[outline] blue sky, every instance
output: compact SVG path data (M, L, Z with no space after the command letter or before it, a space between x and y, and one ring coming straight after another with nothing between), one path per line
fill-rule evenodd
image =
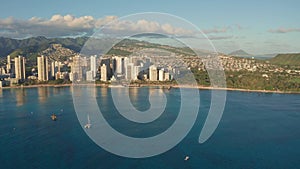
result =
M274 1L267 0L263 1L236 1L232 0L188 1L149 0L145 1L141 0L124 1L108 0L110 1L88 0L84 1L68 0L46 0L42 1L38 0L2 0L0 8L0 34L10 28L7 24L4 28L5 19L13 17L15 22L19 23L14 25L21 25L33 17L45 19L49 19L54 15L71 15L77 18L84 16L91 16L95 18L103 18L106 16L113 16L120 17L139 12L160 12L169 13L186 19L194 24L203 30L225 30L223 31L215 31L210 35L213 37L220 37L212 40L219 51L227 53L234 50L243 49L250 53L256 54L284 52L300 52L300 48L298 44L300 44L300 16L299 12L300 2L296 0ZM29 34L25 36L34 36L37 34L24 32ZM2 36L13 36L13 34L2 34ZM14 29L9 31L20 31L14 27ZM63 36L63 33L59 33L58 36Z

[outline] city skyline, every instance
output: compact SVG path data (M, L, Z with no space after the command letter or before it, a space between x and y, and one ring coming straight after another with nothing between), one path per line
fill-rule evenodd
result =
M300 21L299 8L300 0L266 0L262 1L218 0L191 0L187 1L171 0L133 0L129 1L111 0L63 0L59 1L43 0L1 0L0 10L0 166L4 169L65 169L134 169L153 168L174 169L178 168L200 169L233 169L238 168L279 169L300 168L300 124Z
M2 82L0 87L7 86L13 86L23 84L29 81L39 83L46 83L50 81L60 80L72 82L92 82L99 81L106 82L121 81L129 83L136 81L169 81L173 80L173 74L170 72L176 72L177 69L165 63L162 66L160 62L155 63L151 62L151 58L144 56L140 58L136 56L129 57L125 56L102 56L92 55L88 57L77 54L64 63L56 60L51 60L48 56L40 55L36 59L37 61L35 67L27 66L25 57L19 55L13 58L9 55L7 56L6 69L1 67L0 77ZM71 68L63 71L60 70L65 66ZM156 69L149 71L153 65ZM26 67L32 70L25 72ZM158 67L154 66L156 64L161 65Z
M145 2L135 1L131 3L110 1L109 2L93 1L89 1L85 3L70 1L64 1L58 2L46 1L42 4L38 4L37 1L32 0L24 2L15 0L10 1L6 1L6 5L0 6L0 36L14 38L25 38L33 36L60 37L68 37L89 36L103 25L109 22L130 14L153 11L167 13L184 18L194 24L206 34L216 47L217 51L225 53L229 53L238 49L242 49L254 55L262 54L281 53L300 52L298 45L300 41L297 37L300 33L299 15L297 15L297 8L300 2L294 1L278 1L250 2L228 1L222 3L222 1L212 2L203 2L191 1L189 2L179 1L175 3L154 1L155 2ZM155 22L155 20L143 22L140 29L149 28L149 24ZM17 9L18 13L11 13L11 8ZM171 30L184 27L184 24L179 27L173 26ZM163 23L157 27L163 30ZM172 31L164 30L164 31L172 34ZM32 10L27 10L33 6Z

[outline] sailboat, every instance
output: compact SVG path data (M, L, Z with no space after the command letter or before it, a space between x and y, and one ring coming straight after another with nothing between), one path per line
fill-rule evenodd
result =
M190 159L189 158L191 157L187 156L183 159L186 161Z
M92 127L91 126L89 115L87 115L88 122L84 127L88 129Z

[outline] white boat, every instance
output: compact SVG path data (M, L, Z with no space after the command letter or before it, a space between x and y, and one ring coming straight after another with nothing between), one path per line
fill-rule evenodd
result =
M184 160L186 161L189 160L190 157L188 156L186 156Z
M89 115L87 115L88 122L84 127L88 129L92 127L91 126Z

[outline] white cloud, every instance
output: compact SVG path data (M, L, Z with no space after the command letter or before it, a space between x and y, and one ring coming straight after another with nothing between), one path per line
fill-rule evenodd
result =
M108 16L100 19L96 19L91 16L75 17L71 15L64 15L66 16L58 15L54 15L49 19L39 18L37 17L33 17L27 20L21 20L11 17L4 19L0 19L0 36L15 38L22 38L30 36L42 36L53 37L68 36L89 35L93 33L93 30L118 18L114 16Z
M143 33L153 33L169 35L178 36L186 36L184 37L192 36L196 33L195 32L191 30L185 29L179 27L175 27L168 23L161 24L155 21L141 20L136 21L120 20L122 21L117 21L110 24L106 26L103 30L103 32L113 34L124 34L126 35L132 33L136 34Z
M279 28L277 29L272 29L268 30L268 32L275 33L283 33L296 32L300 32L300 28Z
M174 26L169 23L160 23L155 21L143 20L143 19L134 21L128 20L118 20L118 16L108 16L101 18L95 18L91 16L86 16L76 17L72 15L62 15L56 14L49 18L45 18L33 17L27 20L22 20L11 17L3 19L0 18L0 36L15 38L24 38L34 36L58 37L75 36L81 36L83 35L88 36L93 34L95 30L100 28L109 23L111 23L102 30L106 33L113 33L117 34L130 33L154 33L177 36L180 37L193 37L199 33L194 31L196 30L191 30ZM223 27L219 28L217 27L212 29L204 29L203 32L207 34L219 34L226 33L231 27ZM224 39L224 37L219 38L213 38L216 39Z
M215 33L213 34L220 33L224 33L229 32L227 31L231 28L229 27L224 27L222 28L217 28L209 29L205 29L201 30L204 31L202 32L206 34L210 34Z
M21 20L11 17L3 19L0 19L0 36L15 38L23 38L33 36L59 37L64 36L69 36L92 35L94 32L94 30L99 28L106 24L111 23L107 28L108 28L110 32L131 32L140 33L138 32L156 33L185 36L189 35L193 35L193 32L182 28L176 28L169 24L160 24L154 21L140 20L136 21L116 20L119 19L115 16L107 16L103 18L99 18L97 19L91 16L87 16L77 17L71 15L67 15L63 16L58 14L53 16L49 19L41 18L37 17L33 17L27 20Z

